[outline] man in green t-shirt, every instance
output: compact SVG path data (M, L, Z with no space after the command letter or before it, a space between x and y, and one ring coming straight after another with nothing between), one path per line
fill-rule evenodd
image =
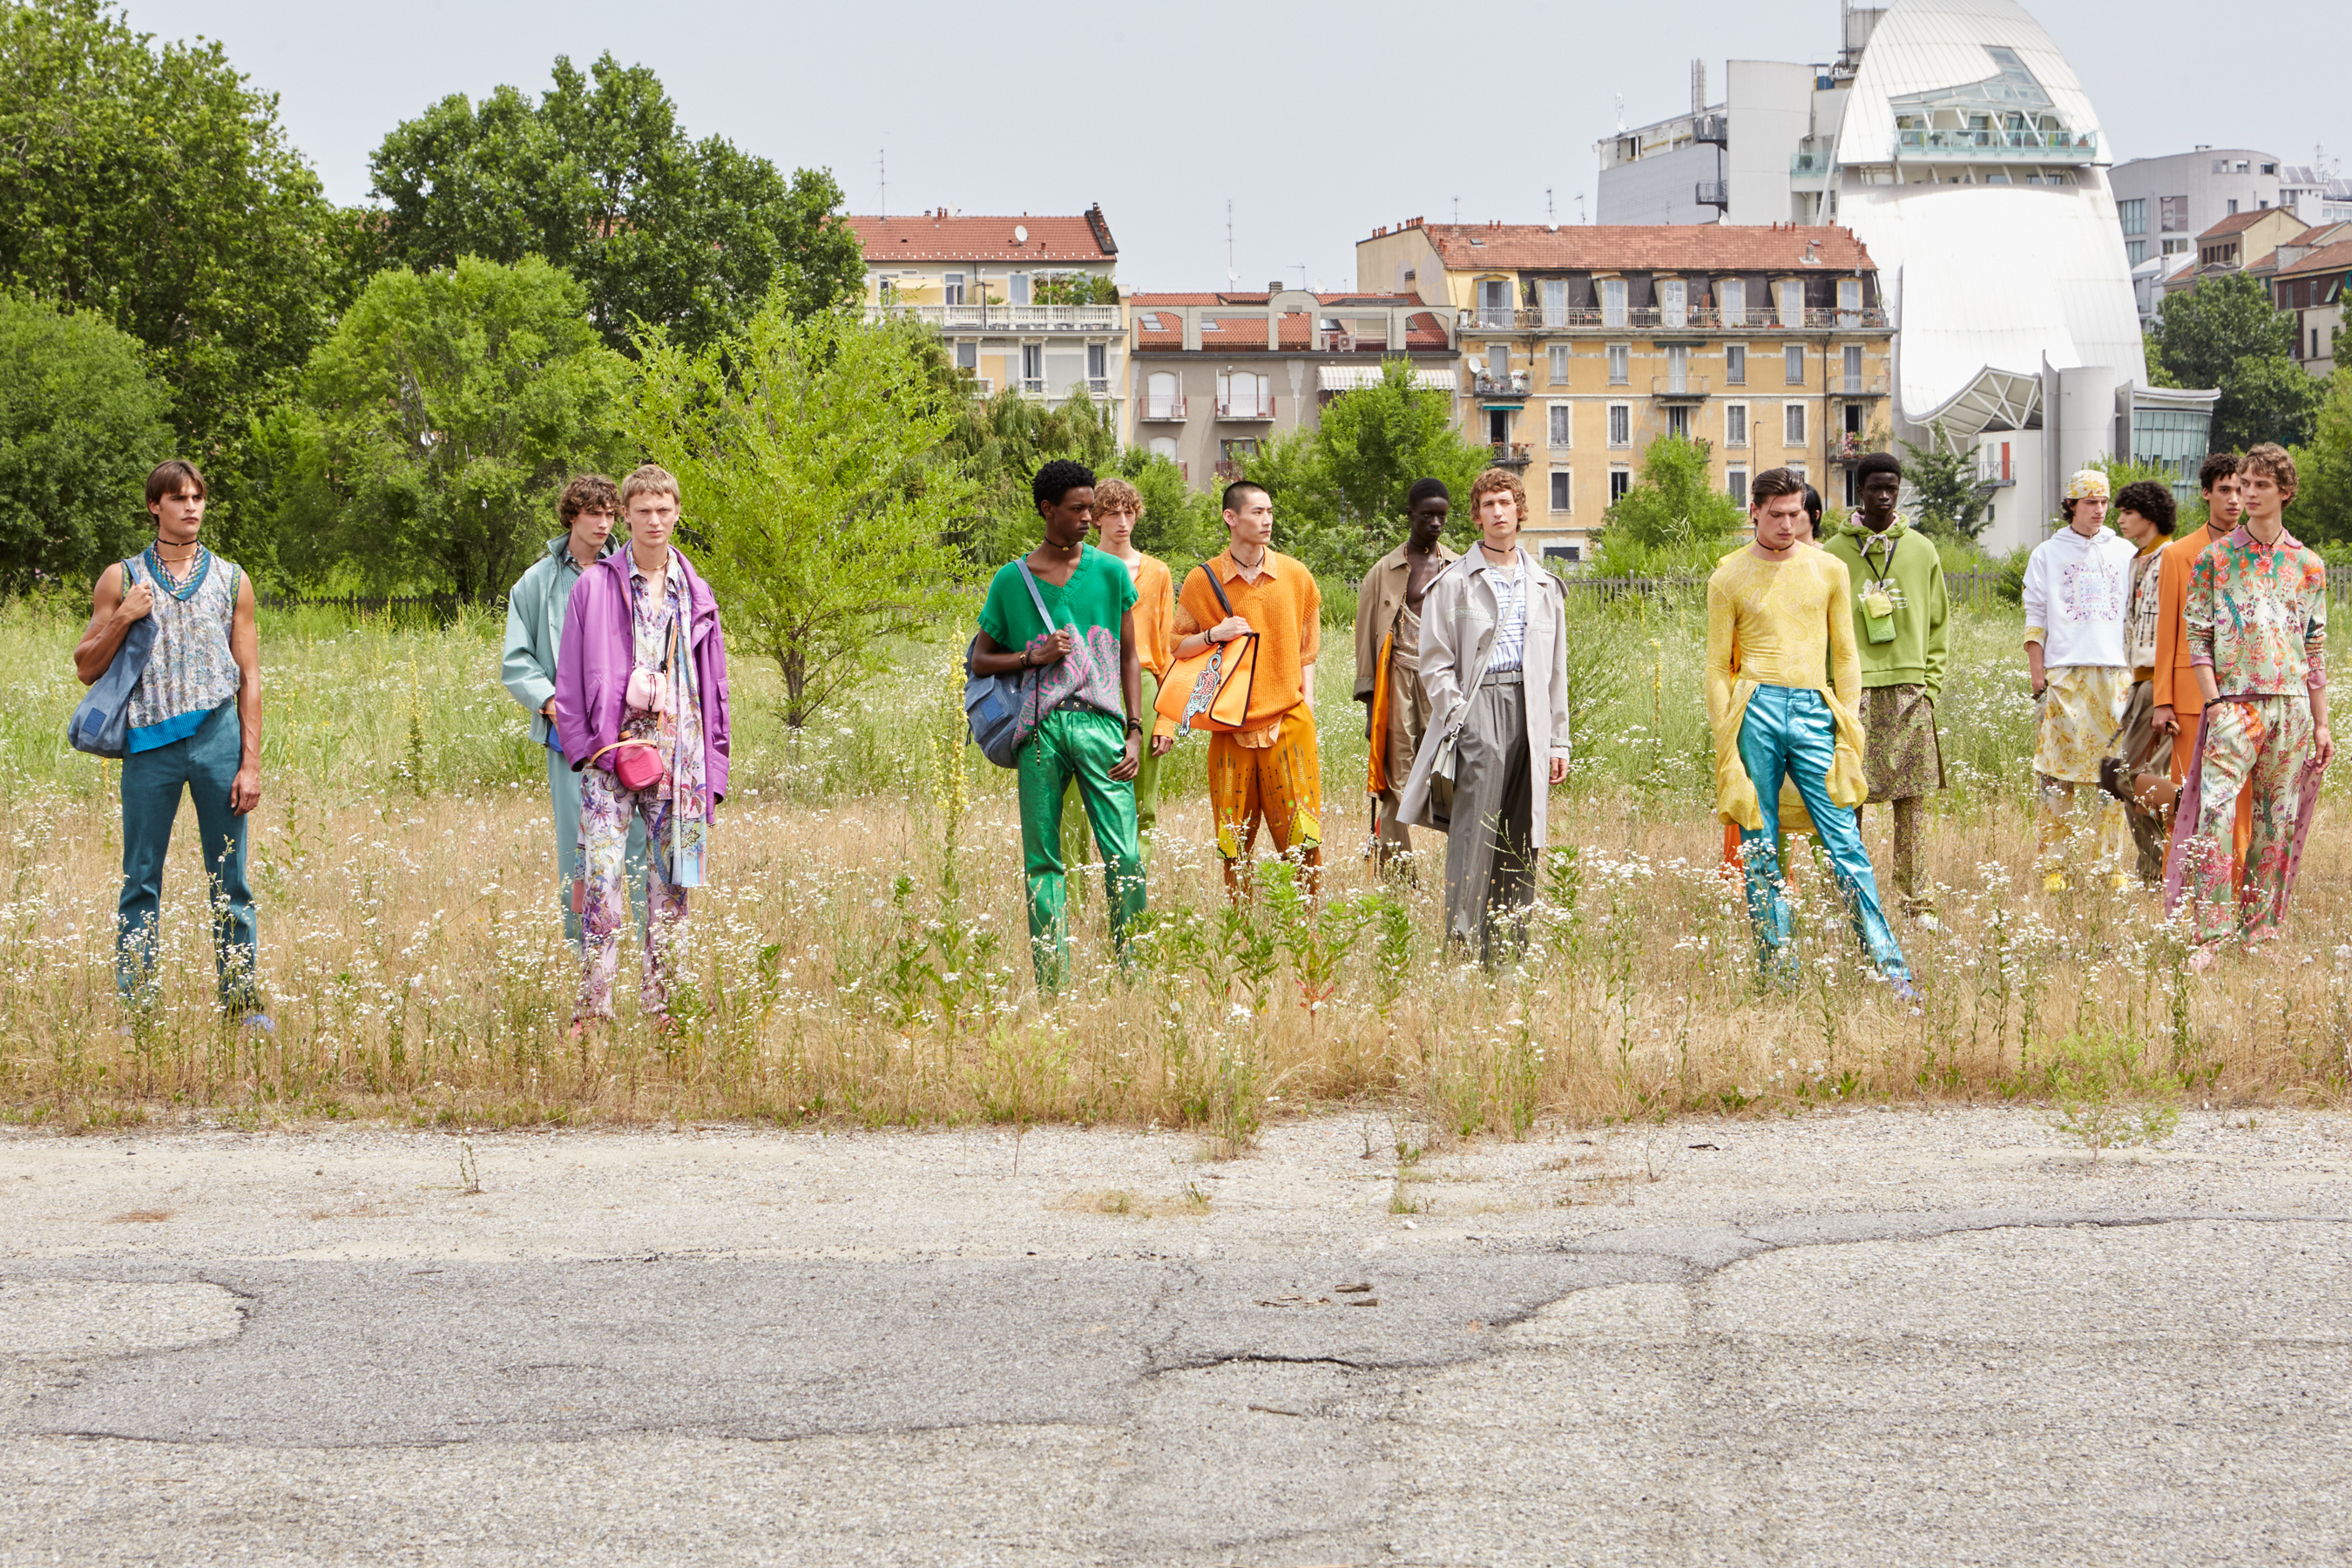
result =
M1822 548L1846 564L1850 581L1855 638L1861 666L1866 804L1891 803L1894 816L1894 879L1904 913L1931 925L1935 920L1932 879L1923 883L1920 869L1927 796L1945 784L1934 710L1948 657L1948 596L1937 549L1896 513L1902 483L1901 463L1888 453L1871 453L1857 464L1860 509L1837 528Z
M1077 462L1057 460L1043 466L1033 481L1033 498L1045 525L1038 549L997 572L982 609L972 668L982 676L1024 672L1024 727L1031 731L1016 760L1030 937L1040 989L1056 990L1068 975L1066 893L1060 835L1065 789L1074 781L1104 858L1114 945L1124 962L1129 929L1145 905L1145 872L1139 847L1134 791L1142 739L1139 663L1130 613L1138 594L1123 563L1085 543L1092 523L1095 475ZM1053 624L1040 618L1032 579Z

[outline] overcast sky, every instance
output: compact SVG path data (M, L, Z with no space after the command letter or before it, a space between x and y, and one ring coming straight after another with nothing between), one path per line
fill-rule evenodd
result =
M339 202L367 197L370 153L391 126L453 91L477 98L501 82L541 92L558 52L584 66L604 51L656 68L695 137L715 132L785 167L829 166L856 213L883 208L877 155L887 152L888 212L947 205L972 214L1074 213L1099 201L1120 247L1119 280L1144 289L1215 289L1228 272L1226 204L1232 202L1232 267L1246 289L1274 279L1351 287L1354 242L1378 225L1414 216L1563 223L1591 214L1596 141L1617 126L1663 118L1688 107L1690 58L1705 57L1711 98L1720 95L1726 58L1825 60L1835 54L1836 0L1491 5L1205 0L1172 6L1041 0L1017 5L648 3L418 0L364 5L303 0L127 0L131 26L166 37L215 37L257 85L278 92L287 128ZM2221 8L2176 0L2042 0L2029 6L2083 78L2118 161L2208 144L2250 146L2307 163L2317 142L2352 164L2352 118L2347 93L2352 10L2338 0L2248 0Z

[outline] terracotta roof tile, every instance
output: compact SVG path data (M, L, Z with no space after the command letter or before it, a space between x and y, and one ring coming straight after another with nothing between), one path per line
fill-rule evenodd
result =
M2283 209L2273 207L2241 212L2226 216L2197 237L2204 239L2241 233L2265 218L2282 215Z
M2291 265L2279 268L2277 274L2280 278L2336 271L2341 269L2352 269L2352 240L2345 240L2317 249Z
M1114 258L1116 250L1103 247L1087 215L1069 216L947 216L929 215L888 217L849 216L845 220L859 233L868 265L903 261L1099 262ZM1028 240L1017 243L1013 236L1016 226L1026 230Z
M1449 271L1530 268L1719 271L1775 271L1802 268L1809 247L1815 247L1816 265L1832 273L1875 269L1865 247L1843 226L1687 225L1645 226L1424 225L1423 230Z

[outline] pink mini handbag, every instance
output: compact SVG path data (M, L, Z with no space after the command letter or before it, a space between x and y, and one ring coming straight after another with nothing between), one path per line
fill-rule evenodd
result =
M657 740L624 739L600 749L588 759L591 765L608 752L614 752L612 771L623 788L636 794L656 788L669 777L669 768ZM632 669L625 693L625 705L631 710L670 713L671 679L668 667L673 663L677 639L677 623L674 618L665 649L663 670Z

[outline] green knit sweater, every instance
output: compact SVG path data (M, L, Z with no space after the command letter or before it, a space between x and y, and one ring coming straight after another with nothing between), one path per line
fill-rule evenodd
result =
M1948 597L1939 554L1932 542L1897 517L1880 536L1862 526L1857 516L1839 527L1822 548L1846 563L1852 585L1855 636L1864 688L1921 684L1931 700L1938 696L1948 658ZM1883 584L1894 605L1894 639L1874 643L1862 601L1874 584Z

